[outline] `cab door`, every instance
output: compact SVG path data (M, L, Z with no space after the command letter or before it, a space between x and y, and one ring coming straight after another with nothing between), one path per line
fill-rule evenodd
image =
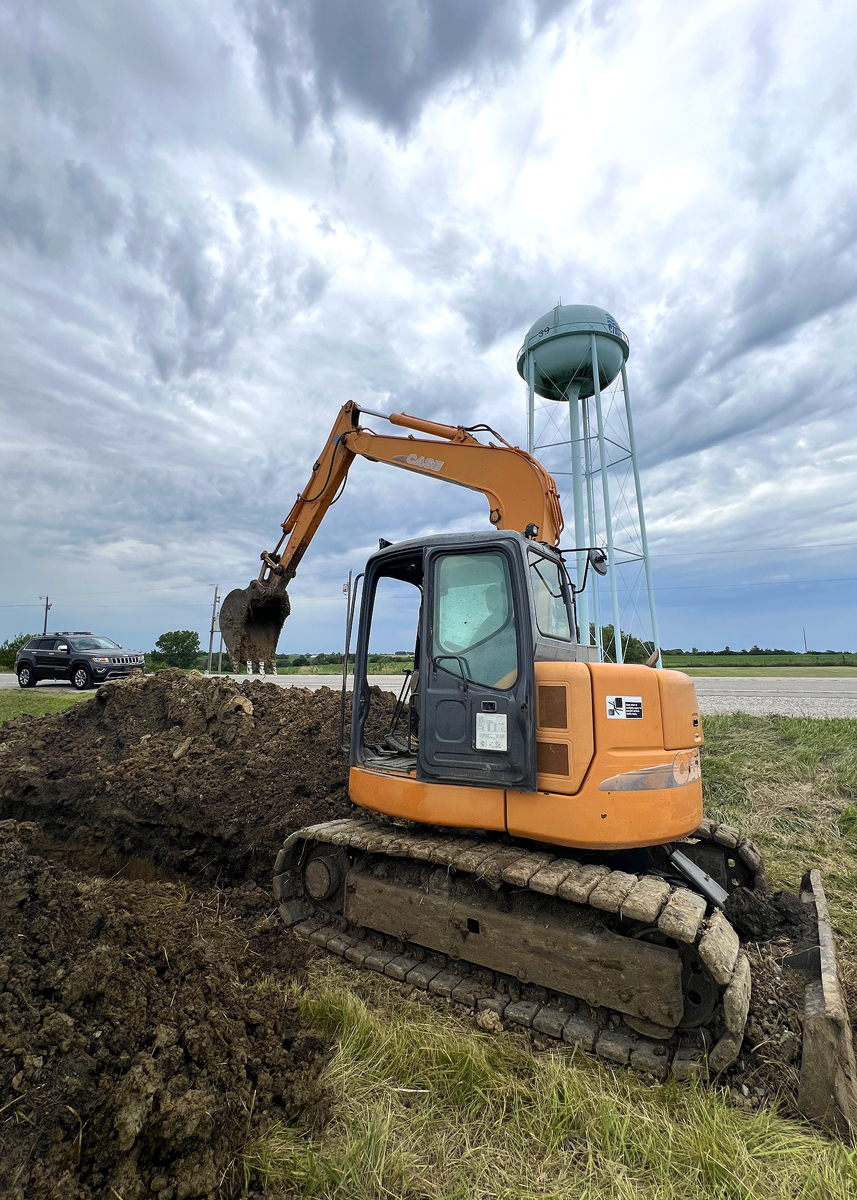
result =
M426 553L423 614L418 777L429 780L536 790L533 713L533 644L518 545L494 540L489 543L431 550Z

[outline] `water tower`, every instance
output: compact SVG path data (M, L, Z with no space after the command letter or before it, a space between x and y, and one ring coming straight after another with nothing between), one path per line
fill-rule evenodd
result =
M623 661L623 647L617 631L623 628L643 638L651 637L658 649L659 643L645 523L627 379L628 339L610 313L592 305L558 305L532 325L517 356L517 367L528 388L528 451L543 461L556 477L571 476L575 546L606 544L612 620L616 636L616 661ZM580 596L579 611L581 642L590 644L590 589L598 658L603 658L602 627L598 578L590 572L587 590ZM582 585L586 562L585 552L577 555L577 584ZM590 400L594 397L595 431L593 435ZM642 605L641 586L645 582L647 605ZM648 621L639 610L648 607Z

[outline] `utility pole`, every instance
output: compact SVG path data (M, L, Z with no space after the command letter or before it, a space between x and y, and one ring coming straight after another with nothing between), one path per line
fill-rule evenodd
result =
M345 652L343 658L343 684L342 682L343 694L346 690L347 686L348 664L347 657L349 626L349 619L351 607L352 583L352 571L349 571L347 583L344 583L342 589L346 604L345 635Z
M807 642L806 638L805 627L802 627L804 646L804 650L807 654Z
M210 675L212 666L214 633L217 620L217 607L219 599L219 585L214 585L214 595L210 634L210 642L209 647L206 673Z
M222 674L222 666L223 644L223 636L221 630L219 639L218 662L218 675Z
M43 634L47 634L47 629L48 613L52 606L49 602L49 597L46 595L44 598L45 602L45 610L44 619ZM38 597L42 599L43 597Z

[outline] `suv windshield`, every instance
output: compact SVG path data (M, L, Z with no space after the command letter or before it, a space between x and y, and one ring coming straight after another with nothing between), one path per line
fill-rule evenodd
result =
M90 637L77 638L73 640L73 644L77 650L90 650L103 649L108 650L121 648L117 644L106 638L102 637L88 636Z

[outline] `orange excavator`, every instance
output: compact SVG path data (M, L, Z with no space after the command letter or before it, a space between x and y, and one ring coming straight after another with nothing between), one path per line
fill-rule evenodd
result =
M413 432L404 437L375 433L360 424L361 409L345 404L273 551L263 553L259 579L225 597L220 624L235 669L241 659L275 668L276 642L289 608L287 586L357 455L481 491L488 499L492 529L382 543L366 564L356 644L350 740L350 798L363 814L299 830L277 855L273 888L282 917L297 933L351 962L473 1009L483 1027L511 1022L660 1076L724 1072L741 1054L751 996L751 967L741 938L757 943L775 936L791 943L790 965L807 971L801 1098L808 1115L844 1133L857 1123L857 1081L850 1025L839 985L833 938L819 873L807 872L799 898L765 897L765 869L758 848L736 829L704 819L699 755L703 737L693 681L677 671L594 661L595 649L578 641L575 586L564 563L568 552L602 574L606 559L599 547L560 548L563 520L555 481L539 462L485 426L453 427L400 413L383 418ZM391 712L368 675L369 645L376 614L391 596L413 615L414 665Z

